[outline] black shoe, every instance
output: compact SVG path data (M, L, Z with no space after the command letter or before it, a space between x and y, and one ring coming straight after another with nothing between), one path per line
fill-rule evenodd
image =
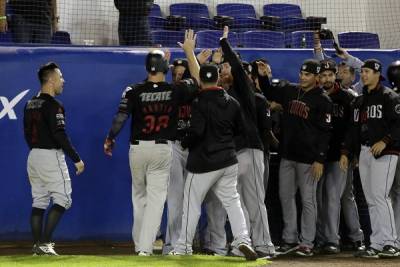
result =
M258 256L258 258L268 259L272 259L276 257L276 254L274 253L268 253L260 251L256 251L256 252Z
M296 243L283 243L276 251L276 255L285 255L294 251L298 248L298 244Z
M323 250L325 246L325 244L321 243L316 243L314 246L313 250L314 254L323 254L324 252L324 250Z
M357 241L352 243L354 244L352 245L353 249L356 253L358 252L365 251L366 249L365 243L362 241Z
M365 250L356 252L354 255L355 257L368 258L379 258L379 251L371 247L370 247L366 249Z
M336 254L340 253L340 250L339 245L331 243L327 243L324 247L323 249L324 253L329 254Z
M379 257L386 258L391 258L399 256L400 253L398 249L390 245L385 245L387 246L384 246L382 251L378 253L379 255Z
M218 254L214 251L207 248L203 248L203 250L201 252L202 254L215 256L216 255Z
M258 255L257 254L250 245L245 243L242 243L238 245L238 247L239 251L243 253L247 261L253 261L257 260Z
M313 252L313 251L310 247L304 246L299 246L296 250L296 252L295 250L296 255L305 257L309 257L314 255Z

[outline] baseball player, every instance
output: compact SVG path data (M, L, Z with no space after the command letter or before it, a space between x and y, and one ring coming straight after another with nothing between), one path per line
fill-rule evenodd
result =
M398 159L395 176L393 184L390 195L391 197L394 214L395 224L396 222L397 242L397 249L400 250L400 162ZM396 61L391 63L387 70L387 75L388 79L393 87L393 90L398 94L400 90L400 60Z
M266 208L264 202L265 198L264 181L264 151L263 143L267 144L266 139L271 128L270 121L270 116L265 97L258 93L255 94L253 85L251 79L249 79L241 62L229 44L227 37L229 30L226 26L220 42L224 58L224 62L221 66L221 80L228 93L240 102L243 115L245 119L246 126L244 131L241 136L235 139L236 149L238 153L239 170L238 175L238 189L242 202L242 206L251 235L253 246L259 257L273 257L275 253L275 249L271 241L269 230L268 218ZM239 251L233 247L232 254L236 255L240 255ZM217 228L222 230L224 223L222 224ZM210 211L214 213L217 211Z
M132 189L134 213L133 238L135 245L135 250L139 256L152 256L153 246L161 220L164 204L166 199L172 156L172 150L171 141L176 139L177 125L179 106L191 101L197 90L196 82L190 79L185 80L175 86L165 82L165 75L169 68L168 61L170 57L158 49L149 53L146 57L146 69L148 73L146 82L128 86L123 93L117 114L116 114L104 145L104 150L106 154L111 156L112 149L116 138L130 114L132 114L129 159L132 176Z
M183 149L181 145L181 141L190 122L190 103L179 107L178 113L177 134L176 139L172 145L172 159L170 173L170 178L168 187L167 200L168 216L165 243L163 247L163 254L168 254L174 247L181 231L183 196L184 183L187 175L186 165L188 153L188 149ZM172 79L174 84L178 84L181 80L190 78L190 74L187 59L179 58L173 61L172 74Z
M274 101L269 101L267 95L263 92L267 93L271 83L272 77L272 72L271 67L268 62L264 59L256 59L250 63L251 68L248 70L251 74L251 78L253 81L257 90L257 92L261 92L266 98L270 112L271 124L276 124L279 119L279 112L282 111L282 106ZM269 140L268 144L264 142L264 164L265 168L264 173L264 189L266 193L267 191L269 176L269 167L270 153L269 149L270 143L274 148L278 147L279 143L272 130L268 134Z
M235 152L234 135L240 132L243 126L239 103L227 94L221 87L217 87L218 77L218 68L214 65L206 64L201 67L199 75L201 90L199 95L192 104L192 112L191 125L183 144L189 147L189 153L187 167L189 173L185 184L184 203L182 222L182 230L177 245L171 255L177 255L192 254L192 243L201 209L201 204L207 192L211 189L219 198L227 212L232 224L232 230L235 238L232 245L240 250L248 260L255 260L257 255L250 245L251 242L240 202L240 197L236 189L238 166ZM192 30L189 30L182 47L187 54L195 49L195 38Z
M31 227L34 244L32 251L35 255L58 255L54 249L54 243L52 243L52 235L65 211L71 207L72 201L71 196L72 190L71 185L71 181L65 159L65 153L74 162L77 176L84 171L84 164L68 138L65 128L65 110L62 104L54 97L62 93L64 81L60 68L56 63L50 62L41 67L38 73L41 89L40 93L27 102L24 109L24 133L25 139L30 149L27 164L27 169L32 191L32 196L33 200L31 218ZM44 214L50 203L52 200L52 205L48 212L43 233L42 234Z
M163 254L168 254L176 244L181 230L182 213L183 195L184 185L187 174L186 165L188 154L188 150L181 147L181 142L190 124L190 103L179 107L176 139L172 145L173 150L170 177L167 196L168 217L165 243L163 247ZM173 61L172 68L172 79L174 84L178 84L183 79L191 78L187 59L183 58L178 58ZM211 50L205 49L198 54L196 58L200 64L207 61L211 54Z
M355 160L347 170L346 184L341 199L341 204L344 220L349 232L348 236L352 242L353 249L357 252L365 249L364 240L364 235L361 229L357 205L355 199L353 192L353 171L356 166ZM355 69L360 72L361 61L355 58L352 58L344 49L340 48L343 53L339 55L343 60L338 67L337 77L340 83L341 88L346 90L353 95L358 95L352 88L355 80ZM314 36L314 54L316 59L321 61L324 60L324 55L322 52L322 48L318 32ZM322 238L322 233L318 230L322 228L317 226L317 246L321 246L324 244L319 244ZM319 188L321 188L324 182L323 180L319 182ZM335 247L326 246L329 254L329 247L335 251ZM317 190L322 194L323 194L323 190ZM321 221L319 225L324 225Z
M325 165L325 171L318 184L317 193L318 214L317 229L317 240L322 246L324 252L330 254L336 254L340 252L339 242L340 238L339 233L340 211L341 198L345 188L348 176L346 170L342 170L339 165L340 156L346 133L348 130L348 123L350 119L351 111L350 103L356 96L349 91L342 89L340 85L336 80L337 68L335 61L331 60L321 60L320 82L321 86L327 93L333 102L332 123L332 135L330 141L329 148Z
M281 104L284 111L281 122L282 134L280 145L281 160L279 174L279 193L282 207L284 226L282 239L284 244L277 250L277 254L286 254L295 250L297 255L304 256L312 256L316 229L317 211L316 195L317 183L323 172L323 167L327 154L330 137L332 105L331 100L322 89L317 86L321 66L317 60L305 60L301 67L299 77L301 82L298 86L282 82L274 83L271 89L273 94L273 100ZM295 196L299 187L302 204L300 247L298 243L296 201Z
M359 155L359 168L361 181L364 193L369 209L372 232L370 238L371 244L365 251L357 252L356 256L368 258L389 257L397 256L396 241L397 237L392 205L389 197L389 193L393 183L399 151L398 143L400 136L400 97L392 90L383 86L380 81L384 78L381 75L382 65L377 59L365 60L361 70L361 78L364 85L363 95L356 98L353 104L353 133L347 144L340 161L344 170L348 164L348 158L346 154L354 151L354 155Z

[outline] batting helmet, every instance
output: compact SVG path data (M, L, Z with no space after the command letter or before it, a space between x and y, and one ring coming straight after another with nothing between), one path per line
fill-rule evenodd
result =
M387 70L387 77L392 85L395 86L399 87L400 85L400 60L399 60L392 62L389 66Z
M163 51L159 50L155 50L150 52L149 52L146 57L146 68L147 72L154 73L161 72L165 74L168 72L169 67L168 62L165 58L165 55Z

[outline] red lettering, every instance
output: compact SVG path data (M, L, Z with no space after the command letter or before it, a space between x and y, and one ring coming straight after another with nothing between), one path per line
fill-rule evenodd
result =
M152 115L149 115L145 116L144 120L146 124L144 129L142 131L143 133L148 134L152 133L153 132L158 132L162 129L160 128L167 128L169 124L169 116L167 115L163 115L159 117L156 120L156 116Z

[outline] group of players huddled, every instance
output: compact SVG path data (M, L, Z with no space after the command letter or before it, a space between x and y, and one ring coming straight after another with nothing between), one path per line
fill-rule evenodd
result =
M400 239L396 233L400 231L400 169L397 165L400 148L400 98L397 91L400 86L400 60L389 65L387 76L393 88L384 87L383 66L378 59L359 60L340 47L338 56L344 60L339 64L324 55L317 32L315 36L314 59L305 60L299 70L299 80L297 84L273 78L271 67L266 59L258 59L251 62L243 61L230 45L228 39L229 28L225 26L218 50L204 50L194 55L196 37L192 30L186 31L184 43L180 43L187 58L177 58L169 65L170 54L157 50L151 51L146 58L147 79L141 83L128 86L125 90L104 145L104 152L111 157L116 137L130 116L132 116L129 158L133 185L132 197L134 209L133 239L138 256L149 256L153 254L153 244L160 226L164 203L168 205L168 222L163 251L167 255L191 255L198 221L204 204L207 218L207 227L202 248L206 254L243 256L248 260L274 257L291 253L301 256L311 256L317 253L335 254L340 252L339 222L342 209L356 256L371 258L400 256ZM280 246L274 246L271 240L266 207L264 203L269 174L270 146L277 148L281 159L279 170L279 195L282 208L284 227ZM368 206L372 231L369 244L365 245L353 192L353 171L359 169L361 183ZM300 192L301 216L300 230L297 221L296 192ZM233 239L229 244L226 232L227 216L232 229ZM40 237L36 242L34 252L41 255L40 248L49 246L40 242ZM172 83L166 83L166 73L172 69ZM354 85L357 71L360 75L360 81ZM26 129L27 140L33 140Z

